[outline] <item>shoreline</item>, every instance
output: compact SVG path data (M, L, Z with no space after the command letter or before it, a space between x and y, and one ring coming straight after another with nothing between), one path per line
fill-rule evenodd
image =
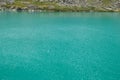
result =
M6 10L13 11L22 11L37 12L35 11L44 12L120 12L120 8L115 8L107 6L98 6L100 7L94 6L84 6L84 7L79 5L71 4L58 3L54 2L37 2L39 3L35 2L24 2L16 1L16 2L9 4L4 4L0 5L0 11L8 11Z
M7 11L20 12L120 12L120 10L89 10L91 9L88 10L84 9L80 10L82 9L78 10L74 10L70 9L65 10L63 9L64 10L58 9L60 10L56 9L58 10L54 9L21 9L23 8L15 9L6 9L2 8L4 9L0 9L0 11Z

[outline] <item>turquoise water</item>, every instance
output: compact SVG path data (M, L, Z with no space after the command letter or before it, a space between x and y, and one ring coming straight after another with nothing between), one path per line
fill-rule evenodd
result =
M84 13L86 12L80 13L41 13L35 12L37 13L19 12L0 12L0 80L120 80L120 13Z

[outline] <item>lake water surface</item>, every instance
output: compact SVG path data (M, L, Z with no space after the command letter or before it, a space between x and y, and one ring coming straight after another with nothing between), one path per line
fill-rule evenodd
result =
M37 12L33 13L23 12L0 12L0 80L120 80L120 13L84 13L86 12L78 13L64 13L60 12L56 13L41 13Z

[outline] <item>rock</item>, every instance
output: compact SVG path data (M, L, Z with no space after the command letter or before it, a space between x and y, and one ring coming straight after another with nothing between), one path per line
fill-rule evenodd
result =
M22 9L24 10L28 10L28 7L23 7Z
M22 4L30 4L30 2L26 1L21 1Z
M19 7L17 7L16 10L18 11L22 11L23 9Z
M105 8L105 9L111 11L109 10L114 10L111 8Z
M116 8L120 8L120 2L118 3L116 3Z
M16 7L15 6L11 6L10 10L11 9L15 9Z
M15 0L6 0L7 3L10 4L14 3Z
M38 9L38 7L34 5L30 4L31 5L27 5L27 8L33 10L34 10Z
M6 5L6 2L0 2L1 7L2 5Z
M51 9L55 9L55 6L51 5L50 6L49 4L48 9L53 10Z

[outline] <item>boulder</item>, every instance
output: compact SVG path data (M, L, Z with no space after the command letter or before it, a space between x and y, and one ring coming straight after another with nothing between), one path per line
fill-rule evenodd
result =
M48 9L52 9L50 10L55 9L55 6L51 5L50 5L49 4Z
M1 7L2 5L6 5L6 2L0 2Z

